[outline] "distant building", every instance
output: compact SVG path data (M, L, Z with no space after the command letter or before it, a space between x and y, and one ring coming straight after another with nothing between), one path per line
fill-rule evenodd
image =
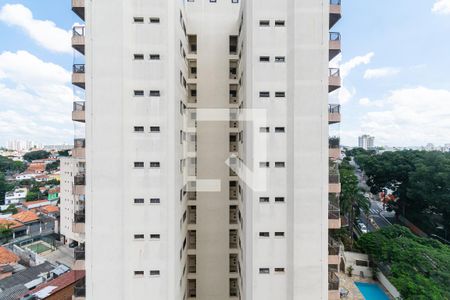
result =
M359 137L358 138L358 144L359 148L362 148L366 150L373 149L374 147L375 137L368 135L363 135Z
M22 202L26 200L27 192L28 192L27 188L21 188L17 189L13 190L15 191L7 192L5 195L5 205L17 204Z

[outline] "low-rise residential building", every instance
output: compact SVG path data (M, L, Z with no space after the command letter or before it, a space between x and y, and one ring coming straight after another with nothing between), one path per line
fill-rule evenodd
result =
M28 194L28 189L26 188L19 188L5 194L5 205L8 205L21 203L26 200L27 192Z
M49 189L48 194L48 200L50 201L54 200L58 200L59 199L60 187L57 187Z
M10 229L11 231L11 238L13 239L26 235L27 231L27 229L25 225L13 219L2 219L4 218L0 219L0 228L5 229ZM8 237L3 237L3 239L7 238Z
M0 247L0 280L1 280L12 275L14 268L14 267L19 261L20 260L18 256L8 249L4 247Z

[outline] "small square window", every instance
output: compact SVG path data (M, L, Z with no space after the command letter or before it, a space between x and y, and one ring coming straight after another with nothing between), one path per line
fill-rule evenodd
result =
M134 126L134 132L144 132L144 127L142 126Z
M153 97L160 97L160 91L158 90L151 90L150 92L150 96Z
M275 232L274 236L275 234L275 237L284 237L285 235L285 233L283 232Z
M144 58L144 54L134 54L134 60L143 60Z
M285 62L285 57L283 56L278 56L276 57L275 58L275 62L281 63L279 62Z
M150 23L160 23L160 18L153 17L151 18L150 19Z
M278 27L284 27L285 25L285 21L283 20L276 20L275 22L275 26Z
M144 96L144 91L142 90L134 90L134 96Z
M269 133L270 131L270 127L260 127L259 130L261 133Z
M144 276L144 271L134 271L134 275L137 276Z
M134 201L135 204L144 204L144 199L142 198L135 198Z
M239 3L239 0L232 0L231 2L236 4Z
M270 62L270 57L268 56L260 56L259 60L261 61L259 62Z
M133 19L134 23L144 23L144 18L142 17L134 17Z
M275 167L278 168L284 168L285 166L285 162L275 162Z
M160 276L160 270L150 270L150 276Z
M160 162L150 162L150 168L160 168Z
M155 240L160 239L160 234L150 234L150 239Z
M160 132L160 127L158 126L151 126L150 128L150 132Z
M150 54L150 60L160 60L160 55L158 54Z
M260 268L259 271L260 274L270 274L270 272L269 268Z
M277 273L284 273L285 272L285 268L276 268L273 270Z
M285 202L285 198L283 197L275 197L275 202L279 202L280 203L281 202Z
M285 131L285 127L275 127L275 132L278 133L284 133Z
M259 232L259 237L270 237L270 236L269 232Z
M285 92L275 92L275 97L280 98L284 98L285 96Z
M261 20L260 19L259 24L261 27L265 27L270 26L270 21L268 20Z
M259 164L260 168L266 168L270 167L270 163L268 162L260 162Z
M150 201L151 204L160 204L160 198L151 198Z
M216 0L210 0L210 3L216 3L218 1Z
M260 203L269 203L269 197L260 197L259 200Z
M145 238L144 234L134 234L134 239L137 240L143 240Z
M134 167L137 168L144 168L144 162L134 162Z
M270 97L270 92L266 91L262 91L260 92L259 93L259 97L264 98Z

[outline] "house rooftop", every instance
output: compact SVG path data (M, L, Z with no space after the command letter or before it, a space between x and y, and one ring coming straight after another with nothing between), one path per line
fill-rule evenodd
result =
M23 226L24 225L20 223L15 220L7 219L0 219L0 226L7 227L12 228L10 229L18 228Z
M5 290L13 287L17 285L24 285L29 282L35 280L40 274L44 273L49 272L55 268L50 262L45 262L37 266L31 267L25 270L16 273L9 277L0 280L0 289ZM2 299L2 293L0 293L0 299Z
M13 264L17 263L20 260L18 256L6 248L4 247L0 247L0 265L6 265Z
M40 300L50 296L67 287L75 283L79 280L85 277L85 271L79 270L81 271L75 271L73 270L62 275L52 280L40 285L36 288L26 293L31 295L31 294L39 296Z
M39 220L39 218L36 213L35 213L31 211L23 211L21 212L20 212L11 216L14 219L22 223L27 223Z
M49 204L48 200L37 200L35 201L28 201L23 203L23 206L27 208L34 207L44 206ZM38 205L41 204L43 205Z
M51 213L55 213L59 212L59 207L58 207L54 205L47 205L41 208L41 210L42 212L47 214Z

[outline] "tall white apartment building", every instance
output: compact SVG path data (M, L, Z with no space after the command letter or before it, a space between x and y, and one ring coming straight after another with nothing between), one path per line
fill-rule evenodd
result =
M329 231L340 227L338 195L340 191L339 174L333 160L338 158L329 143L328 126L340 122L339 105L328 105L328 93L340 87L339 69L329 69L329 60L340 53L340 35L329 30L340 18L340 0L318 0L72 0L72 10L86 22L86 26L74 28L73 47L85 55L85 64L74 64L73 84L85 90L86 102L74 104L74 121L86 121L86 136L77 148L85 153L85 167L78 172L78 193L84 192L85 244L86 291L81 286L75 296L90 299L224 300L239 299L339 299L339 283L335 273L339 263L339 248L329 237Z
M375 148L374 147L375 137L368 135L363 135L358 137L358 145L361 149L362 148L366 150Z

